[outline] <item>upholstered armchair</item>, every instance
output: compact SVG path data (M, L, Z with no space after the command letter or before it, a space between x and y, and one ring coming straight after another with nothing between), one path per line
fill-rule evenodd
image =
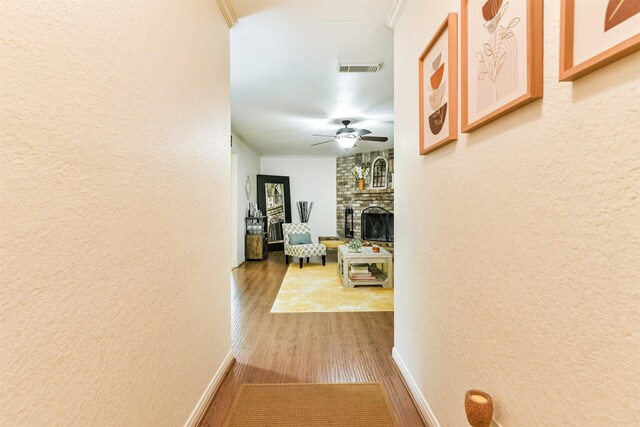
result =
M303 258L307 257L307 263L309 263L309 257L314 256L322 256L322 265L324 266L326 262L326 249L325 245L312 243L310 236L310 229L308 223L285 223L282 225L284 237L284 246L285 260L286 264L289 264L289 256L298 257L299 259L300 268L303 268ZM306 233L309 233L309 239L303 243L299 243L299 236ZM295 236L292 242L291 235Z

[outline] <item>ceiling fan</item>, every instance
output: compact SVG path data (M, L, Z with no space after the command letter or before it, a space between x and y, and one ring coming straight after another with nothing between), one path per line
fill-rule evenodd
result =
M389 139L387 137L369 136L371 131L364 129L349 128L350 120L343 120L342 123L344 127L337 130L336 135L320 135L314 134L311 136L316 136L331 137L332 139L312 144L311 146L319 145L334 141L338 143L340 147L346 149L354 147L358 140L378 142L385 142Z

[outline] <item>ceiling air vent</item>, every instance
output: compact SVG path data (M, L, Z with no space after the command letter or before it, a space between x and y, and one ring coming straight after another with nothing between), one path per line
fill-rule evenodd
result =
M381 69L383 62L376 62L372 63L338 63L338 69L339 73L373 73L377 72Z

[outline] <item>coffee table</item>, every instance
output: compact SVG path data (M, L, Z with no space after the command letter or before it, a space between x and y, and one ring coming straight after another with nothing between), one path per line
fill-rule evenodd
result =
M344 245L338 246L338 269L343 281L343 287L348 288L352 288L358 285L381 285L386 288L393 288L393 255L381 247L378 253L373 252L371 247L363 247L360 252L352 252ZM375 279L367 280L353 280L350 276L351 265L356 263L361 264L369 264L371 272Z

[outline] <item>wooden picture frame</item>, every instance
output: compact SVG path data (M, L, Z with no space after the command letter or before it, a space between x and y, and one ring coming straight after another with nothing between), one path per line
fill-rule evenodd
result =
M462 132L468 133L497 119L543 96L543 0L461 0L461 74Z
M453 141L458 139L458 88L457 13L449 13L419 57L419 93L420 135L420 154L423 155L431 152ZM443 80L445 68L448 76ZM430 92L429 97L425 96L425 92Z
M608 0L600 0L582 3L579 7L600 7L599 13L603 15L600 28L602 32L598 34L598 26L588 25L588 42L593 46L601 45L601 43L594 44L594 38L607 36L611 37L605 45L609 47L586 58L584 54L580 55L582 60L578 59L578 63L574 63L575 59L574 51L576 36L576 26L580 26L580 23L576 24L576 5L575 0L562 0L561 4L560 29L560 56L559 81L572 81L613 62L640 49L640 31L636 31L636 34L626 38L624 33L640 27L640 1L631 2ZM622 20L616 17L621 17L620 10L624 4L631 5ZM608 33L609 30L615 30L615 32Z

